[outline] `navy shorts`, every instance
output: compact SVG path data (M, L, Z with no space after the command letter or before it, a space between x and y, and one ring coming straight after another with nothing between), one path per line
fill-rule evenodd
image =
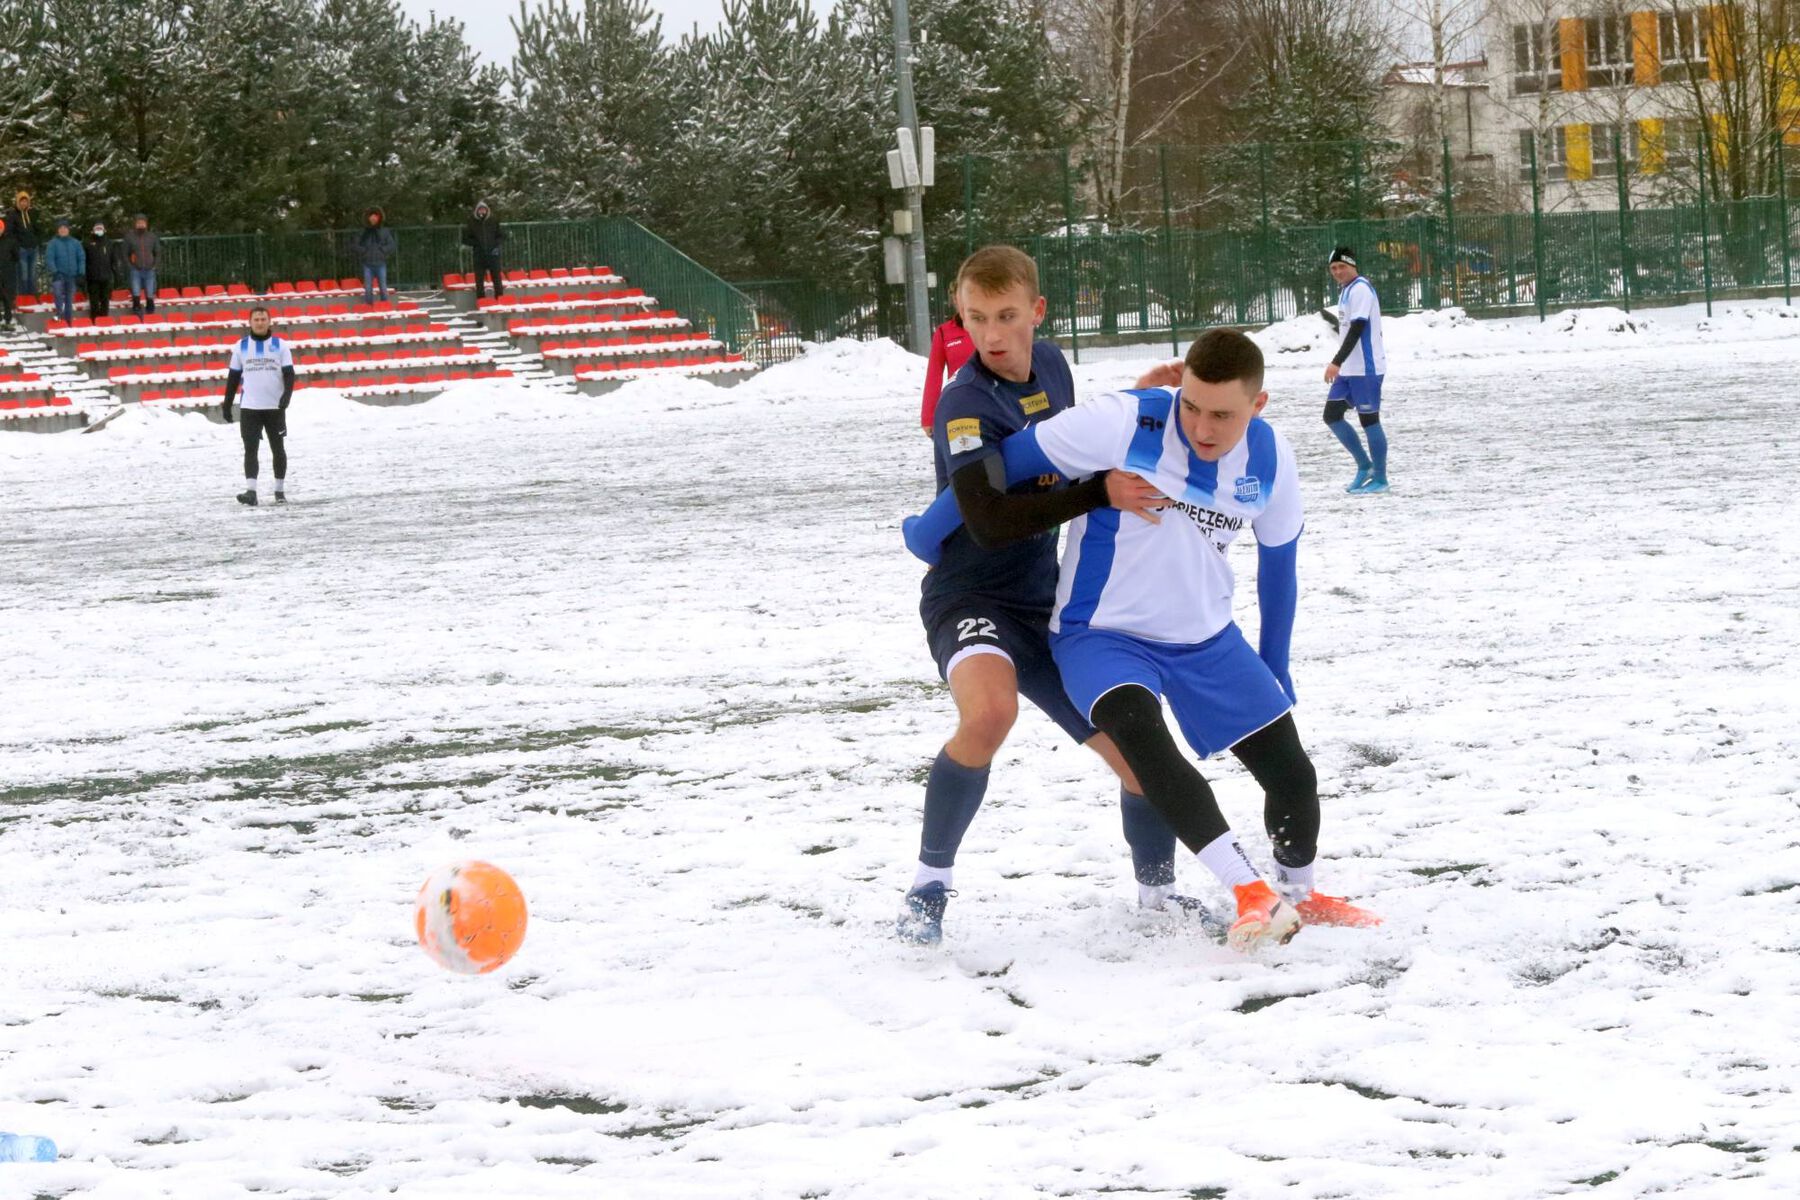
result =
M925 619L929 648L945 681L958 663L975 654L998 654L1012 663L1018 678L1018 691L1078 743L1086 743L1096 732L1071 703L1049 646L1048 615L1010 607L974 598L951 603Z
M1341 401L1360 414L1378 413L1381 406L1383 375L1348 375L1340 374L1333 383L1327 397L1327 401Z
M1197 644L1159 643L1108 630L1081 627L1058 634L1053 640L1054 654L1077 710L1089 714L1102 695L1123 685L1138 685L1167 700L1185 740L1203 758L1218 754L1280 718L1293 707L1279 683L1233 623L1212 638Z

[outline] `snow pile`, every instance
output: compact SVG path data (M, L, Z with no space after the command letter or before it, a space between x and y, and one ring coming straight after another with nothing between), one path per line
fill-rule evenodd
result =
M1642 314L1631 314L1614 307L1603 306L1583 309L1571 309L1553 316L1548 323L1540 327L1549 335L1573 335L1587 337L1597 334L1625 334L1634 335L1654 331L1657 327L1656 321Z

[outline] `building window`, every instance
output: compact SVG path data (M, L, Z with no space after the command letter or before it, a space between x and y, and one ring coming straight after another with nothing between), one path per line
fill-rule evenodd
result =
M1662 82L1678 82L1709 78L1710 10L1701 9L1659 13L1659 30Z
M1564 180L1568 178L1567 148L1564 128L1559 126L1545 131L1538 141L1538 177L1540 182ZM1532 177L1532 153L1533 131L1526 129L1518 131L1519 179L1528 183Z
M1619 86L1632 83L1634 68L1630 18L1625 14L1585 18L1587 80L1590 87Z
M1701 125L1697 118L1669 118L1664 121L1663 132L1665 147L1665 160L1668 167L1693 168L1697 160Z
M1618 147L1624 158L1624 164L1628 172L1634 170L1640 158L1640 131L1636 122L1630 122L1622 130L1618 125L1597 123L1590 125L1590 138L1592 169L1595 177L1615 171L1614 140L1616 133L1619 139Z
M1513 24L1512 29L1513 63L1513 94L1531 94L1543 91L1562 91L1559 29L1556 20L1540 22Z

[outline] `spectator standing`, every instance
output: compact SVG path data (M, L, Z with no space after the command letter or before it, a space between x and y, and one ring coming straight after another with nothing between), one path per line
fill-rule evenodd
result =
M86 257L82 244L70 235L71 220L64 218L56 222L56 234L46 248L46 266L51 275L55 316L65 322L73 321L73 299L78 283L86 275Z
M463 229L462 243L472 249L477 301L484 296L484 275L491 276L495 298L500 298L504 293L500 265L500 248L505 239L505 232L485 201L480 201Z
M379 281L381 301L388 301L387 274L388 261L397 250L397 240L393 232L385 227L383 209L372 207L365 212L365 225L358 235L357 250L362 267L365 290L365 305L374 304L374 284Z
M7 212L5 219L15 241L18 254L17 270L15 275L17 292L29 296L36 295L36 268L40 246L40 236L35 216L32 210L32 198L29 192L22 189L16 193L14 207Z
M83 243L85 262L85 281L90 317L98 319L110 315L110 300L114 285L124 273L124 248L118 240L108 238L104 221L95 221L90 235Z
M158 234L150 229L147 214L139 213L134 216L132 229L126 234L124 241L134 315L155 312L156 274L160 257L160 240Z
M18 272L18 246L9 220L0 217L0 329L10 329L13 324L13 313Z

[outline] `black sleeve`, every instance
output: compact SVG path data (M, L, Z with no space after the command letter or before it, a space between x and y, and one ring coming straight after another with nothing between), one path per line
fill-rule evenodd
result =
M1354 349L1367 328L1368 322L1363 318L1358 318L1350 323L1339 350L1333 360L1334 365L1342 366Z
M1104 472L1076 485L1056 491L1009 495L1004 489L1004 466L1000 455L993 455L964 467L952 477L952 485L965 525L978 546L984 549L995 549L1054 529L1072 519L1107 504Z
M230 406L237 394L242 380L242 370L233 369L228 371L224 400L225 406Z
M296 374L294 366L284 366L282 370L283 388L279 403L281 408L287 407L294 389Z

